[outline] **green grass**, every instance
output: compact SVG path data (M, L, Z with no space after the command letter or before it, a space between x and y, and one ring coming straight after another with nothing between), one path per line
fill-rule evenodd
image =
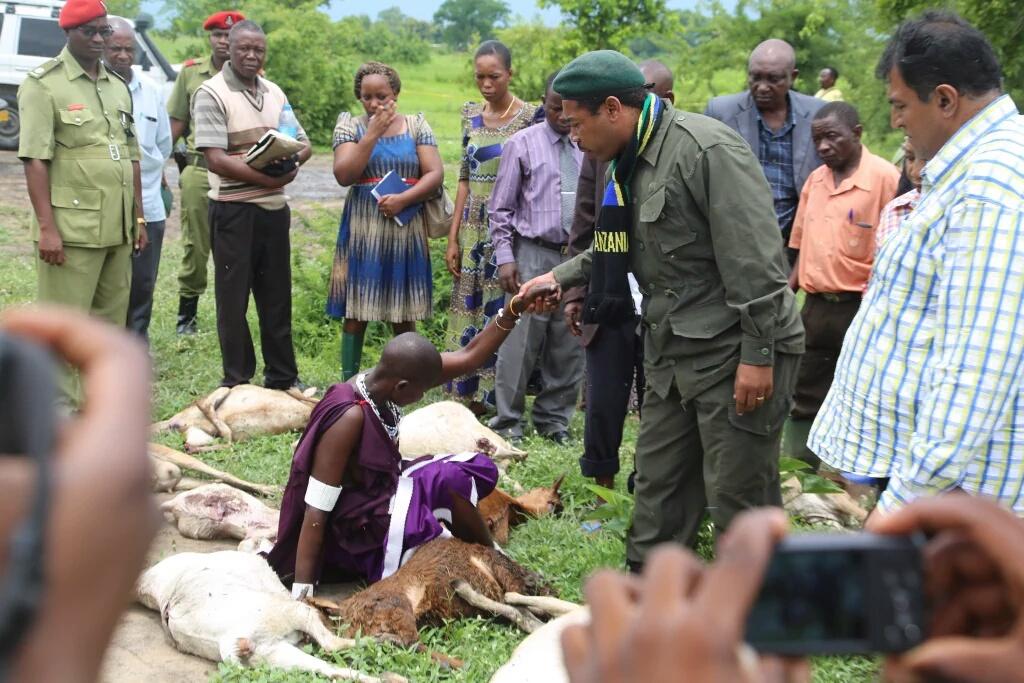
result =
M562 489L566 510L559 516L529 522L515 531L507 551L518 561L543 574L565 599L580 600L583 579L599 567L621 567L625 550L621 538L607 531L585 534L580 528L592 499L577 464L581 443L562 449L534 436L526 440L529 460L509 467L508 475L525 487L548 485L559 475L568 474ZM153 419L166 418L212 390L220 380L220 358L215 329L212 292L200 299L200 335L181 339L174 332L177 297L176 278L181 251L178 240L165 242L151 329L154 372ZM337 224L337 214L315 209L299 215L293 233L293 327L300 374L309 384L324 387L338 379L338 324L326 319L323 313ZM512 628L492 620L470 619L424 628L420 636L429 649L464 659L464 669L444 671L427 656L371 643L328 658L367 672L396 671L415 681L486 682L524 636ZM398 66L404 84L399 106L406 112L424 111L438 138L452 188L460 140L459 113L462 103L475 96L465 55L436 54L427 65ZM28 210L0 203L0 308L33 300L35 292L34 261L28 246ZM287 479L294 433L254 439L204 456L211 464L253 481L283 484ZM823 658L815 661L815 680L819 683L857 683L877 678L877 661L860 658ZM444 328L450 281L439 260L443 241L433 243L435 275L435 318L419 328L437 343ZM266 670L248 670L223 665L211 680L222 682L260 681L282 683L316 680L309 676ZM389 332L377 324L368 331L364 367L374 363ZM638 422L631 417L621 455L624 469L629 469ZM254 309L250 307L250 325L257 344L259 338ZM704 535L701 554L711 556L709 535ZM180 436L160 437L168 445L180 445ZM572 428L580 435L583 421L577 415Z

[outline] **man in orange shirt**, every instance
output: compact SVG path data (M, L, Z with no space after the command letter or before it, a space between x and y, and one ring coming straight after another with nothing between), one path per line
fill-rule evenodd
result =
M806 439L812 423L831 385L844 336L858 309L869 276L875 253L875 233L882 209L896 195L900 172L889 162L871 153L861 142L862 128L856 108L844 102L830 102L817 111L811 126L812 140L824 164L811 173L803 187L789 245L799 255L789 278L792 289L802 288L806 294L802 317L806 333L806 351L802 360L787 437L790 454L817 466L819 458L806 448Z

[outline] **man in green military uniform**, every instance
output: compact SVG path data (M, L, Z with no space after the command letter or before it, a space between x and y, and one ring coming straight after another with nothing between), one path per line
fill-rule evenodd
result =
M208 218L208 194L211 188L204 156L195 149L191 110L191 98L201 84L218 73L229 57L228 35L231 26L245 18L241 12L223 10L208 17L203 26L209 33L211 52L209 57L188 60L184 63L169 97L167 106L174 142L186 134L187 164L180 176L181 202L181 222L183 253L178 277L180 294L177 327L178 334L195 334L197 330L197 314L198 300L207 287L207 264L210 253L210 234Z
M139 152L134 132L131 95L124 81L101 63L107 35L111 32L101 0L69 0L60 12L59 25L66 30L67 44L58 56L30 72L18 92L19 109L23 114L18 157L23 161L29 197L34 211L30 232L38 250L38 301L59 303L85 310L122 327L125 323L130 289L132 248L145 248L146 238L141 195Z
M637 570L655 544L670 541L694 545L706 510L720 532L742 508L781 504L778 464L780 432L789 410L803 342L803 328L787 278L787 269L769 187L759 164L746 142L728 127L710 118L681 111L650 93L640 70L626 57L612 50L587 53L566 66L554 82L574 137L584 151L612 166L591 249L524 285L521 293L540 283L569 287L590 282L583 312L584 322L609 323L632 313L627 273L633 272L644 294L642 308L647 385L636 452L636 504L627 546L627 563Z

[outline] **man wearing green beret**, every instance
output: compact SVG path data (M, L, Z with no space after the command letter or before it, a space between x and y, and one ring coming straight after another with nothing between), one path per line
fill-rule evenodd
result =
M639 69L626 57L612 50L585 53L564 68L554 83L575 139L585 152L612 165L591 248L523 286L522 292L542 282L566 288L589 282L583 322L614 323L633 312L627 275L631 271L641 286L647 385L636 452L636 504L627 546L627 564L638 570L651 548L667 540L694 546L706 511L721 532L743 508L781 504L778 464L780 433L788 412L805 337L794 297L787 285L787 268L769 187L756 157L741 137L719 121L677 109L651 93Z

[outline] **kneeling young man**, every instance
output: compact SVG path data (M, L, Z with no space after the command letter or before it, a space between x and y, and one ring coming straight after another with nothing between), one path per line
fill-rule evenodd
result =
M474 370L488 360L514 327L521 313L545 290L533 290L526 298L515 297L469 345L455 352L441 354L424 337L409 331L388 342L376 367L330 388L315 409L296 449L282 505L277 543L267 559L283 580L293 579L293 596L312 595L316 583L324 576L360 577L372 582L393 574L418 546L450 533L466 541L493 545L485 524L475 507L477 500L492 492L499 474L493 462L483 453L441 454L404 463L398 449L399 407L420 401L426 390Z

